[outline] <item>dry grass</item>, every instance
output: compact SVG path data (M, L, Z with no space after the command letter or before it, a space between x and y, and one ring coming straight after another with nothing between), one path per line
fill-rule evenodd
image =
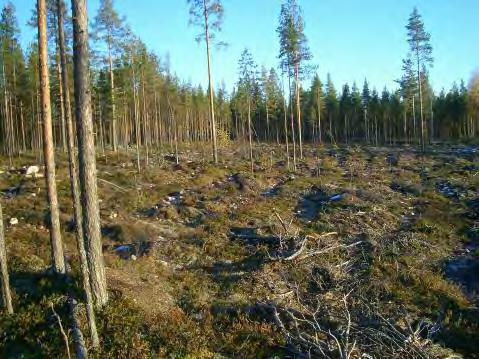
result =
M102 350L93 356L124 358L172 357L199 358L288 356L311 351L314 356L344 357L345 352L356 358L366 354L372 357L446 357L452 349L469 357L476 355L466 338L479 339L477 310L457 285L447 280L443 274L444 265L465 240L465 230L475 223L463 214L468 211L463 200L455 202L437 192L436 181L445 180L469 189L467 196L473 199L478 177L464 167L479 165L441 150L426 157L427 177L423 175L421 159L412 149L337 148L305 149L307 156L293 175L286 170L280 149L275 148L271 164L271 146L263 145L256 150L256 174L249 175L247 155L224 148L219 167L202 160L201 150L192 147L182 150L179 167L162 156L153 155L150 166L139 175L134 168L135 154L98 158L98 170L101 211L108 279L113 300L98 319L103 341ZM66 289L43 277L49 263L48 233L45 227L46 200L43 180L24 179L20 173L1 167L0 190L21 185L19 195L2 201L6 218L17 217L21 223L6 228L15 303L19 314L1 325L0 354L12 356L37 352L44 356L62 356L56 327L49 326L48 302L62 295ZM58 160L59 191L66 250L76 274L77 260L73 235L66 230L72 214L65 158ZM308 198L318 190L330 197L342 193L342 200L313 207L314 217L307 221L298 217L303 197ZM136 260L122 260L113 249L121 245L139 245L150 243L153 249ZM318 255L300 256L294 261L271 260L278 252L298 250L304 236L312 236L303 250ZM231 236L232 227L254 232L256 237L250 240ZM34 155L16 159L15 168L36 163ZM419 322L441 328L428 336L425 324L419 332L412 331ZM299 332L294 330L295 320L306 318L309 324L303 323ZM318 338L314 343L302 341L299 333ZM390 165L386 159L391 153L399 159L398 165ZM284 326L279 325L271 308L276 308ZM326 232L337 232L335 236L319 237ZM289 228L286 232L275 211ZM241 179L233 181L230 176L238 173ZM34 340L35 335L42 338L42 345ZM451 165L450 157L458 159Z

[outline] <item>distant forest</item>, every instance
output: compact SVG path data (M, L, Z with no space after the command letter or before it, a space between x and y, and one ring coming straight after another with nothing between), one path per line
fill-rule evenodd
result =
M215 142L241 140L298 143L302 151L302 141L321 143L366 143L376 145L386 145L402 143L425 144L435 141L463 140L472 138L478 134L479 120L477 103L479 80L476 76L467 85L462 81L450 89L435 93L430 85L429 70L433 63L433 50L421 16L416 8L406 22L405 40L411 46L403 61L403 72L397 76L397 90L371 88L366 78L363 84L344 84L339 88L334 85L332 75L320 79L307 43L301 9L295 0L286 1L278 11L280 15L277 31L280 48L277 68L259 68L249 50L245 49L238 63L238 80L233 89L227 90L224 85L214 90L185 82L171 71L168 58L162 60L147 47L115 9L112 0L102 0L99 11L91 22L91 70L95 137L98 148L116 150L132 146L159 148L185 142ZM40 149L42 144L38 56L38 45L34 41L26 50L19 45L20 31L13 3L7 3L2 10L0 27L1 57L0 99L0 146L3 154L12 156L22 152ZM62 88L56 0L48 2L49 67L52 91L51 99L54 141L56 148L67 150L64 103L65 91L73 92L73 88ZM222 3L214 2L208 12L210 23L203 21L204 12L195 13L195 1L191 1L190 22L199 26L199 40L208 45L208 59L212 58L209 47L219 42L223 11ZM70 21L65 21L67 66L73 68L72 31ZM32 11L31 25L35 27L36 11ZM189 14L185 14L186 27Z

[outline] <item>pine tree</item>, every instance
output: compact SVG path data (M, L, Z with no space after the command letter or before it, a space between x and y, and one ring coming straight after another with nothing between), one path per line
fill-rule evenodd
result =
M345 84L343 87L341 96L339 104L340 112L340 117L343 121L343 141L348 145L349 135L349 124L352 104L351 101L351 94L349 85Z
M351 114L350 131L351 129L350 136L353 138L359 138L361 130L363 124L362 120L363 116L362 103L362 98L361 93L355 81L351 90Z
M476 73L471 79L469 85L469 96L470 100L469 103L471 114L470 114L473 130L473 135L476 136L479 128L479 73Z
M422 18L417 9L415 7L408 21L406 28L408 32L408 41L410 48L410 53L415 62L420 106L421 136L421 145L423 153L425 149L425 124L423 102L423 91L421 77L421 69L431 66L433 62L432 53L432 47L430 43L430 34L426 32Z
M339 105L337 96L337 92L335 88L330 74L327 75L326 90L326 102L325 106L326 110L326 114L328 122L329 127L328 132L331 144L336 142L336 126L335 122L339 112Z
M240 77L238 83L238 94L242 97L246 107L248 126L249 151L250 155L250 164L252 174L254 171L254 161L253 152L252 135L253 129L251 116L253 103L254 92L256 85L257 69L252 56L248 49L245 49L242 53L238 64Z
M102 42L106 44L107 50L106 61L107 59L110 81L110 95L112 144L114 153L118 150L117 129L116 93L114 70L114 61L121 50L122 45L126 32L124 21L118 14L114 8L113 0L101 0L97 16L95 17L92 29L93 27L94 40Z
M416 132L416 102L415 100L417 95L418 83L417 78L415 72L413 68L413 61L409 55L403 62L402 68L403 72L402 78L397 81L400 86L401 94L403 98L403 102L405 103L404 114L404 139L407 143L408 139L407 121L408 113L408 109L411 109L413 123L412 128L412 134L415 138Z
M369 85L366 79L365 80L363 86L361 97L362 101L363 116L364 122L363 126L364 130L364 138L367 143L371 142L370 141L370 137L369 116L369 108L371 97L370 88L369 90Z
M287 0L282 4L279 23L277 30L280 42L280 50L279 57L281 61L281 66L287 73L289 77L294 76L296 106L300 152L300 157L303 158L302 133L300 94L300 81L302 76L306 75L308 68L304 64L312 58L304 31L304 24L301 7L298 5L297 0Z
M190 23L199 26L202 30L196 39L198 42L204 40L206 45L208 69L208 84L210 115L210 122L213 145L213 155L215 163L218 163L217 132L215 117L214 96L211 63L211 43L215 40L217 32L221 31L221 28L223 20L224 9L220 0L187 0L190 7ZM219 44L224 44L220 42Z
M309 112L313 129L313 133L317 132L316 141L321 145L323 141L322 118L322 114L324 110L324 104L322 84L320 79L317 74L313 79L310 91ZM314 130L316 127L316 131Z

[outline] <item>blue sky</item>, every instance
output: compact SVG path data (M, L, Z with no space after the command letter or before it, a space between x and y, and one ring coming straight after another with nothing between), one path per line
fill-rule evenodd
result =
M385 84L389 89L396 86L394 82L401 74L401 59L408 53L404 27L414 6L418 7L424 19L427 30L431 33L435 62L430 76L435 89L449 88L453 82L463 79L467 82L474 71L479 69L479 52L477 48L479 29L477 23L479 0L299 0L304 12L307 36L320 76L324 79L330 72L337 89L346 82L356 81L361 87L365 77L380 91ZM133 29L154 52L161 56L169 52L172 69L182 80L205 84L207 79L204 46L193 41L197 30L188 26L188 8L185 0L116 0L115 5L119 13L125 17ZM213 52L213 76L216 85L223 81L229 89L235 84L237 76L237 61L243 49L249 47L257 63L269 67L277 65L278 42L276 31L281 0L223 0L225 11L224 27L220 38L229 44L228 48ZM19 23L22 28L22 44L28 44L36 34L25 26L36 0L12 0L16 7ZM93 17L99 5L99 0L88 0L89 13ZM1 6L8 0L0 0ZM68 7L71 1L66 0Z

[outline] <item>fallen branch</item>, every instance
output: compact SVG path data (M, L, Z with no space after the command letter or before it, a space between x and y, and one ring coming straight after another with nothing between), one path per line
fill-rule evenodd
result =
M320 250L311 252L299 258L299 260L303 260L320 254L324 254L332 251L338 249L348 249L356 246L364 242L362 241L358 241L358 242L348 245L343 245L333 246Z
M54 315L56 319L59 326L60 331L63 337L64 342L66 347L67 354L67 358L70 359L71 359L68 337L64 330L60 316L57 314L54 308L53 303L50 303L51 308Z
M274 213L277 218L280 222L285 231L285 235L286 234L290 231L289 230L285 223L278 213L275 210Z
M334 235L337 235L337 232L330 232L324 234L313 236L310 235L305 237L305 238L301 244L300 248L295 252L289 255L289 256L284 257L278 256L280 257L273 257L269 256L270 260L285 261L290 261L294 260L300 256L304 251L308 242L308 240L313 239L318 240L318 239ZM306 255L307 256L300 258L302 259L306 258L311 255L311 253Z
M126 193L129 192L127 189L115 184L116 183L113 183L109 181L99 178L98 177L98 181L100 181L110 185Z

